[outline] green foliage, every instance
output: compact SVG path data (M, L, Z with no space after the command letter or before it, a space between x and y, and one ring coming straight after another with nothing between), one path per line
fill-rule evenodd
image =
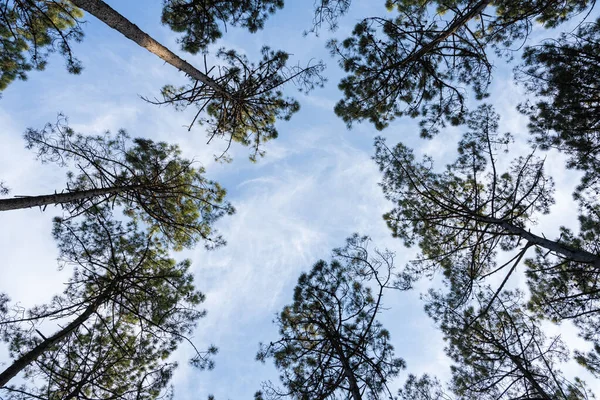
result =
M15 315L10 318L6 314L0 325L4 340L10 343L11 356L19 361L22 356L51 340L50 346L30 364L22 366L30 383L18 388L13 386L4 388L18 396L23 393L34 396L51 392L50 398L108 398L153 399L163 395L175 365L164 361L183 341L191 344L189 337L198 320L206 314L197 308L205 298L194 286L189 260L177 263L151 234L138 230L134 221L126 225L114 221L106 208L87 214L85 219L78 223L58 219L55 223L54 236L58 243L62 268L73 267L74 273L62 294L54 297L49 304L35 307L27 311L16 308ZM192 363L201 368L212 368L212 362L208 357L217 351L212 347L203 353L193 347L195 353ZM58 341L41 334L40 330L45 330L52 320L64 334Z
M241 26L253 32L263 28L265 20L278 9L283 8L284 0L163 0L162 23L168 25L174 32L185 32L183 38L179 40L183 50L195 54L202 50L205 51L207 46L222 37L222 33L219 22L223 24L224 30L228 26Z
M590 209L582 209L579 217L581 228L578 235L563 227L557 239L551 240L542 234L532 233L531 228L539 215L548 213L554 200L552 180L543 173L543 162L531 155L515 158L505 173L499 168L504 163L496 157L500 150L509 148L510 135L497 135L497 117L489 107L483 106L471 113L467 123L470 129L460 142L457 160L438 173L429 158L417 163L411 150L400 144L390 150L380 138L376 143L376 160L385 175L382 185L386 197L394 203L395 208L384 216L394 236L399 237L407 246L418 245L421 251L418 257L407 266L401 276L407 286L423 275L430 276L441 268L449 288L448 301L456 307L469 302L474 290L493 275L503 271L499 294L531 246L535 249L534 257L525 260L527 281L531 296L528 306L535 316L558 322L569 319L579 328L582 337L596 345L600 345L599 292L597 277L600 270L599 225L597 201ZM501 251L514 251L501 265L497 259ZM585 364L584 355L580 355L580 361ZM595 364L591 358L586 364Z
M233 50L226 51L222 48L217 55L228 64L220 67L215 81L227 90L228 95L216 94L211 88L196 81L178 88L168 85L162 89L163 100L154 103L159 104L171 104L180 111L192 104L199 108L189 129L197 120L200 125L206 125L209 142L216 137L225 139L228 145L219 158L225 156L233 141L252 148L250 159L255 162L257 157L265 155L261 146L266 142L277 137L278 132L274 125L278 119L289 120L293 114L299 110L299 103L295 100L284 96L282 89L284 84L291 81L296 83L302 89L308 91L317 86L322 86L324 80L320 74L324 66L320 63L305 68L285 66L290 55L281 51L273 51L265 46L262 50L262 61L257 65L250 63L246 56L239 54Z
M546 338L541 329L538 320L525 312L522 293L515 291L506 291L499 294L495 293L487 287L475 294L475 306L468 306L461 310L456 309L441 295L431 292L426 310L432 318L438 322L448 344L445 352L453 359L451 390L461 398L494 399L560 399L569 400L594 398L581 380L576 379L572 382L565 379L557 368L557 364L568 359L568 351L559 337Z
M530 116L530 129L536 143L543 149L555 148L569 155L568 167L583 171L584 175L578 194L585 197L581 199L585 204L586 189L593 188L593 193L586 193L596 198L599 189L600 161L598 155L600 133L598 111L600 107L600 88L598 84L600 77L600 19L592 23L585 23L574 33L562 34L557 40L545 42L538 46L526 48L523 57L526 64L518 69L518 78L532 94L537 96L535 104L521 106L521 110Z
M451 1L388 0L386 4L389 11L397 10L395 18L367 17L357 24L351 36L342 41L332 41L329 46L333 54L339 57L341 66L348 74L339 85L345 97L335 106L336 113L349 125L368 119L378 129L384 129L391 121L400 116L423 117L421 136L429 137L448 121L453 124L462 123L465 117L466 86L473 88L477 100L488 96L487 88L491 80L492 66L488 52L492 48L497 54L508 53L510 44L525 42L535 20L547 27L553 27L584 10L590 2L586 0L518 1L465 0Z
M584 263L575 261L537 248L535 258L526 261L527 268L526 275L531 294L529 305L530 310L540 317L546 317L557 323L570 319L579 330L581 337L594 345L594 350L585 355L578 352L577 360L595 374L599 374L597 350L600 349L600 319L597 311L600 304L600 285L597 278L600 271L600 262ZM585 215L580 215L582 226L578 235L562 226L559 241L575 249L582 249L593 255L600 255L599 238L600 222L596 214L591 220Z
M320 261L314 265L310 272L301 274L294 292L294 302L283 309L275 321L279 328L281 339L262 346L256 358L264 362L268 358L273 358L285 389L279 389L270 384L265 385L265 398L322 399L356 398L359 392L364 399L377 399L392 396L386 384L389 379L395 377L404 366L404 360L394 357L393 348L389 341L389 332L375 319L380 309L383 290L389 286L393 267L393 255L388 252L376 252L376 257L370 257L367 250L368 238L355 235L349 239L345 248L334 251L334 260L329 263Z
M444 392L439 381L435 377L431 377L426 374L419 378L412 374L410 374L403 388L399 390L398 397L399 400L451 400L452 398Z
M399 400L468 400L472 399L493 400L535 399L540 400L587 400L595 398L581 379L566 380L557 365L567 360L569 355L565 344L558 336L548 338L544 334L536 316L528 314L523 294L518 291L492 291L490 287L484 286L477 289L469 304L457 307L452 296L448 297L432 290L426 298L426 311L441 328L447 345L445 351L454 363L451 367L452 378L447 392L437 379L426 374L419 378L411 374L398 395Z
M46 66L48 55L57 50L66 58L68 72L78 74L81 70L81 64L72 53L70 42L79 42L84 37L78 21L84 14L67 0L1 0L0 8L0 93L15 79L26 80L27 72L33 69L43 70Z
M575 360L593 374L593 376L597 378L600 377L600 344L595 343L592 350L587 353L585 353L578 351L575 352Z
M44 354L37 360L35 368L29 372L29 377L43 380L44 384L32 390L25 384L19 390L30 396L42 396L47 395L49 400L72 398L91 398L98 399L116 396L121 399L170 399L172 392L168 385L176 365L157 361L162 359L156 354L148 337L137 341L135 333L129 326L109 319L90 322L86 325L88 329L84 332L78 332L73 339L57 347L52 351ZM7 398L20 398L14 395Z
M515 159L505 172L501 171L495 154L510 145L511 139L509 134L501 135L497 133L498 117L489 106L483 106L468 115L467 125L469 129L459 144L457 160L440 172L436 172L431 159L426 157L422 162L416 161L412 151L400 143L393 149L388 148L383 139L377 139L375 159L384 174L382 185L385 196L394 203L395 208L383 216L395 237L401 238L406 246L418 245L421 250L420 256L408 266L403 276L409 283L423 274L429 275L441 268L455 291L467 297L473 282L500 269L496 263L496 252L516 249L523 237L524 229L540 214L546 214L553 203L553 181L543 174L543 162L532 155Z
M151 231L156 232L176 249L192 246L202 239L214 246L224 244L223 239L212 230L212 224L223 215L232 214L234 210L224 199L226 192L218 183L205 179L203 167L194 167L194 163L181 157L179 146L139 138L132 141L124 131L119 131L116 135L88 136L77 134L67 126L65 120L60 119L56 125L48 125L42 130L28 129L25 135L28 148L36 151L38 159L45 163L50 162L65 166L76 166L80 173L68 172L67 192L75 193L93 189L107 189L107 192L76 201L64 207L69 216L78 215L101 203L122 206L126 215L147 225Z

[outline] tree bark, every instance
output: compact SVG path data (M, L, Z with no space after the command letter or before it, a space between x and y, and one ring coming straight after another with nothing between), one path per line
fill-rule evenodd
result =
M114 288L116 282L113 282L110 286L97 297L85 310L82 314L62 329L57 332L52 336L44 340L32 349L13 362L10 366L0 373L0 388L4 387L11 379L33 362L42 354L52 346L65 338L80 326L108 299Z
M233 97L227 90L217 83L210 77L200 71L165 47L111 7L101 0L69 0L76 6L94 16L103 22L140 46L146 49L174 67L184 72L194 79L201 82L212 89L221 96L230 99Z
M47 195L19 197L6 199L0 199L0 211L3 211L41 206L62 204L85 199L103 195L108 195L130 190L139 186L123 186L121 187L114 187L97 189L93 189L62 193Z
M536 235L522 228L515 226L510 223L503 220L489 217L477 216L475 217L483 222L497 225L511 233L517 235L526 240L533 245L539 246L556 253L560 254L566 258L575 262L591 264L600 268L600 255L594 254L585 250L571 247L567 245Z

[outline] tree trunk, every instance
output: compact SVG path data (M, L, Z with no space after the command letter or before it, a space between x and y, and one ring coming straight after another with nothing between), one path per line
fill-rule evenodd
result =
M176 68L184 72L194 79L201 82L212 89L222 97L231 99L232 95L227 90L217 83L210 77L203 73L162 45L111 7L101 0L69 0L76 6L94 16L123 35L149 51Z
M417 60L433 50L436 46L456 32L458 29L466 24L478 14L486 8L491 2L491 0L480 0L473 8L464 15L452 22L448 28L430 42L425 44L419 49L398 63L395 67L402 67L409 63Z
M529 242L530 244L542 247L546 249L559 254L572 261L588 264L591 264L597 267L600 267L600 255L594 254L585 250L576 248L551 240L539 236L532 233L527 230L523 229L503 220L489 217L477 216L475 218L480 220L483 222L497 225L511 233L519 236Z
M114 289L116 281L112 281L114 282L93 301L85 310L82 314L62 329L57 332L52 336L43 340L42 342L13 362L10 366L0 373L0 388L4 387L11 379L33 362L42 354L52 346L56 344L65 338L80 326L107 300Z
M519 357L514 355L496 339L492 335L490 338L493 344L501 351L514 363L518 370L522 373L524 378L532 385L541 397L541 400L552 400L552 398L541 386L535 378L528 369L524 366Z
M356 378L347 358L343 351L343 350L336 337L331 337L333 336L329 335L329 340L339 357L342 364L344 370L344 374L348 380L352 397L353 400L362 400L362 399Z
M0 211L3 211L41 206L62 204L94 197L104 195L114 194L134 188L138 186L123 186L121 187L115 187L85 190L63 193L47 195L18 197L6 199L0 199Z

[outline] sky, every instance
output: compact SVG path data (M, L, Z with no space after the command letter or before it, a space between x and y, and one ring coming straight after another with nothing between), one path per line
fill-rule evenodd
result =
M212 50L222 47L234 48L254 58L263 45L288 51L296 62L322 59L327 63L327 85L305 96L291 87L286 90L300 101L301 109L289 122L278 123L279 138L264 145L266 156L251 164L248 149L236 145L231 149L232 163L215 163L212 154L219 154L226 144L215 141L209 144L201 126L187 129L195 110L180 111L147 103L140 98L158 96L162 84L186 82L182 74L91 16L86 16L84 42L73 47L84 68L81 75L69 75L60 56L51 57L46 71L30 73L28 81L12 83L0 98L0 177L11 189L11 195L49 194L64 189L66 170L52 165L41 165L25 147L22 135L27 127L40 128L63 112L77 132L93 134L124 129L132 136L179 144L185 156L196 160L206 168L207 176L224 186L237 212L220 220L216 225L228 242L227 246L210 252L201 247L173 254L177 259L191 258L197 287L208 297L203 305L209 313L199 323L192 340L200 348L213 344L219 348L213 371L197 371L186 364L192 351L183 344L173 357L181 364L173 378L176 399L199 399L213 393L218 400L251 398L265 380L278 381L274 366L254 361L259 343L277 339L277 328L271 323L276 313L292 300L292 290L301 272L307 271L320 259L330 260L331 249L344 245L344 239L355 232L372 237L372 247L395 251L398 269L416 255L415 249L407 249L391 236L380 215L392 208L378 185L382 178L373 160L373 137L383 134L391 145L402 141L421 154L432 155L440 167L452 160L461 131L453 127L431 141L420 140L416 121L401 118L382 133L367 124L357 124L350 131L331 109L340 97L336 84L343 74L324 46L330 37L345 38L362 16L384 13L383 1L356 0L336 31L304 36L312 21L311 3L288 0L289 4L269 19L263 31L253 34L231 27ZM43 303L62 290L70 272L56 269L58 252L51 236L51 220L60 210L49 207L44 211L35 208L0 213L0 290L25 307ZM419 294L431 284L423 281L413 291L388 293L380 320L390 332L396 355L405 359L408 367L392 385L399 388L408 374L430 372L443 380L450 375L442 337L424 313ZM517 150L528 150L524 136L526 121L514 108L523 97L523 89L512 84L512 66L498 60L490 99L501 115L501 131L509 130L517 135ZM578 174L564 170L564 157L550 152L547 172L556 179L556 203L550 215L541 218L535 229L553 237L561 224L575 228L576 210L570 197ZM134 0L123 2L112 0L109 4L163 44L193 64L203 65L202 57L179 52L176 34L160 24L160 1ZM571 326L547 326L549 331L562 334L572 347L585 349ZM588 376L572 363L563 368L569 374ZM7 361L7 350L0 347L0 362ZM523 277L515 276L510 285L523 285ZM553 35L537 30L533 33L537 38Z

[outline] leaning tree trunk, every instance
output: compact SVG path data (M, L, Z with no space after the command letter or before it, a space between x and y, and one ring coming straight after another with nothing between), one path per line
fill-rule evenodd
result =
M4 387L9 381L33 362L41 355L50 348L64 339L70 334L84 323L102 304L108 300L114 288L115 281L111 285L96 298L85 310L82 314L66 326L50 337L45 339L32 349L13 362L10 366L0 373L0 388Z
M480 0L473 8L464 15L456 19L450 26L431 41L425 44L419 49L401 61L396 66L397 68L405 65L411 62L418 60L433 50L438 45L456 32L460 28L465 25L483 11L491 2L491 0Z
M525 229L514 225L504 220L490 217L480 216L475 216L474 218L486 223L493 224L499 226L508 232L526 240L529 244L541 247L561 255L566 259L575 262L590 264L596 267L600 268L600 255L592 253L582 248L575 248L565 244L536 235Z
M496 339L492 335L490 338L492 343L502 352L515 364L516 368L531 385L537 392L540 397L540 400L551 400L554 398L548 394L533 375L531 371L525 366L519 356L515 356L510 350L503 345Z
M3 211L41 206L64 204L77 201L104 195L112 195L136 188L138 186L122 186L118 187L114 187L97 189L92 189L47 195L33 196L27 196L5 199L0 199L0 211Z
M228 98L232 98L232 94L212 79L178 56L143 31L137 26L101 0L69 0L76 6L94 16L109 26L171 65L184 72L194 79L196 79L212 89L222 97Z

